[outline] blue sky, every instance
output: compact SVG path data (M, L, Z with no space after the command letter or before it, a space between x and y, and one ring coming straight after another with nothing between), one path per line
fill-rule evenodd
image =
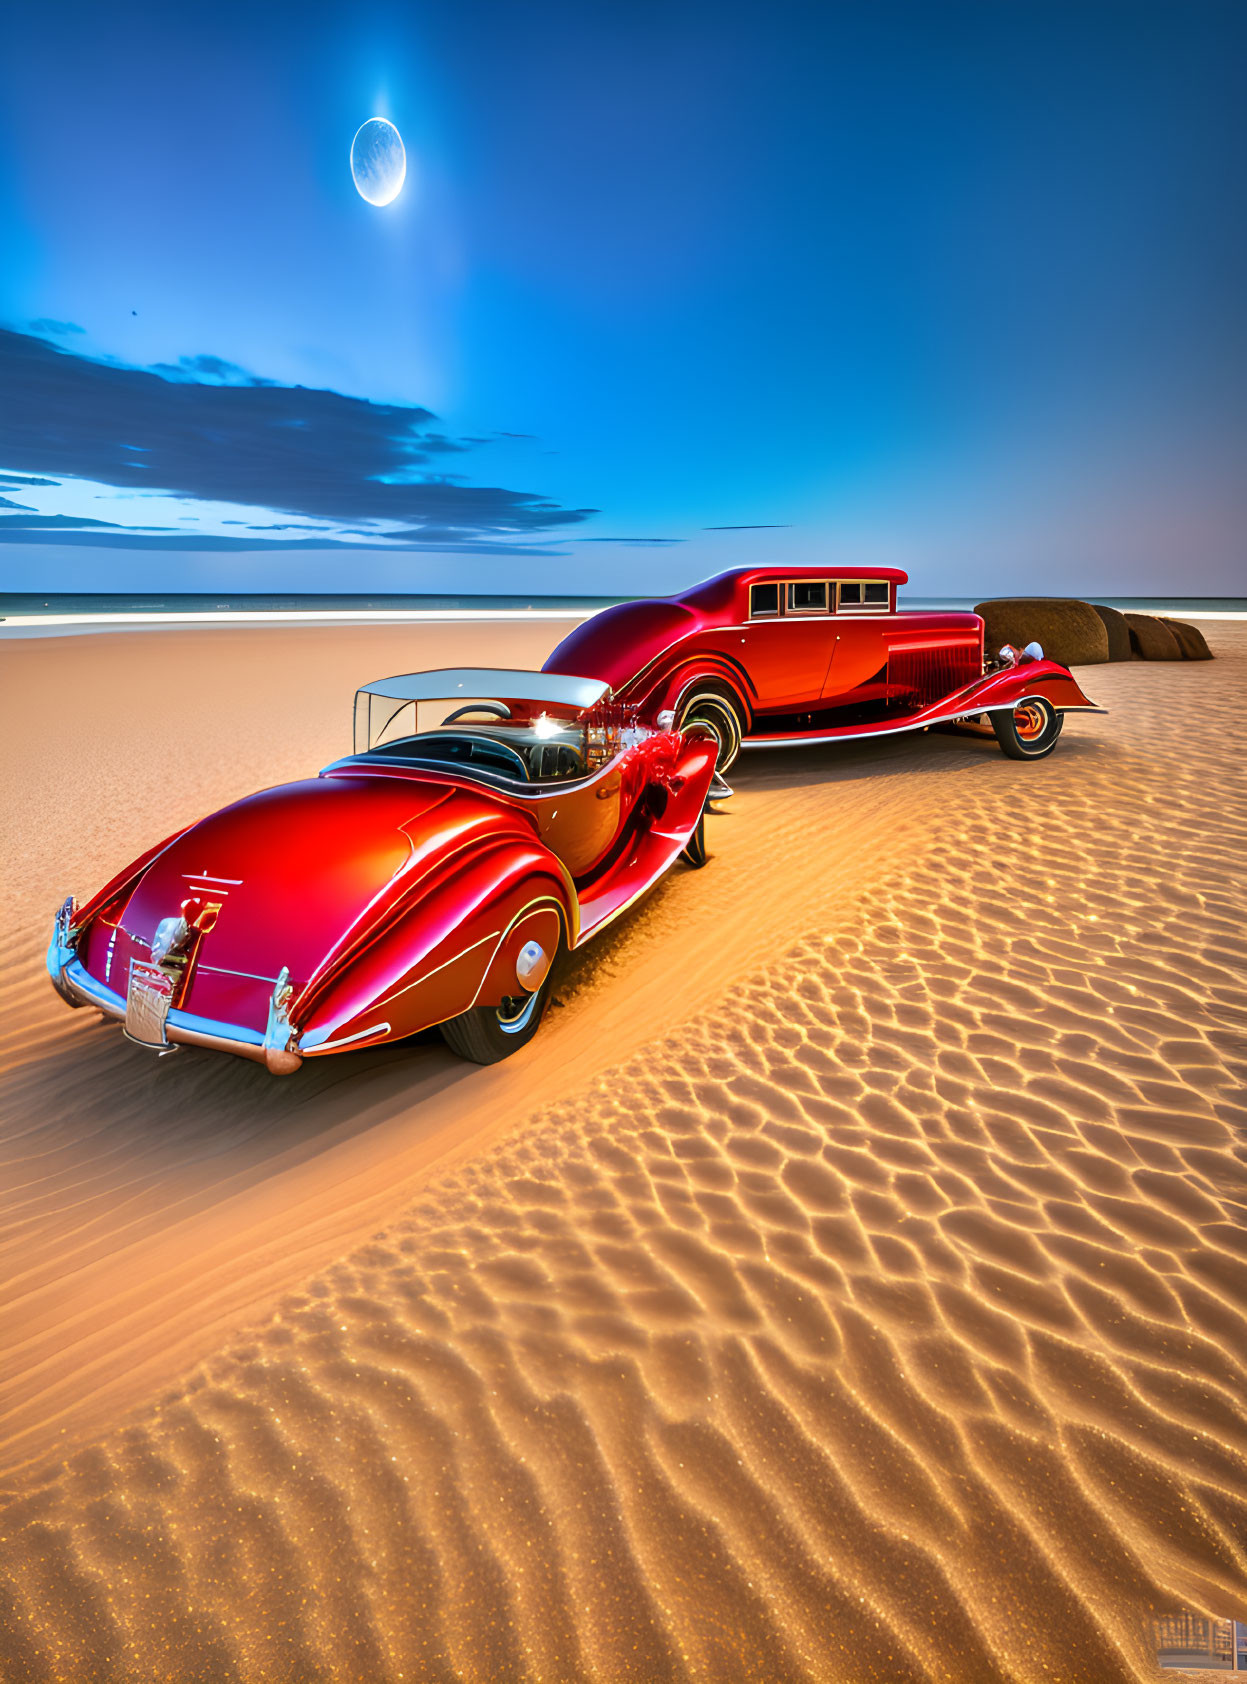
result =
M880 561L908 568L921 595L1033 592L1218 594L1243 589L1247 469L1246 10L1238 3L715 4L437 4L58 7L55 33L35 7L7 12L0 96L0 580L10 590L668 590L741 560ZM408 181L394 205L374 209L355 192L347 162L352 133L371 114L391 117L408 147Z

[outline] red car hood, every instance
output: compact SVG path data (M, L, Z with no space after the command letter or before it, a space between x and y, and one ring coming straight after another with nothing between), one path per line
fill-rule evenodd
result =
M111 985L124 993L127 957L144 958L159 920L177 915L188 898L187 918L193 923L204 907L220 904L212 929L202 938L185 1007L203 1016L255 1023L282 965L288 967L297 992L377 901L416 883L447 850L498 824L500 803L488 795L418 778L328 777L289 784L255 795L202 820L169 845L143 874L122 914ZM97 944L93 939L88 965L97 972Z

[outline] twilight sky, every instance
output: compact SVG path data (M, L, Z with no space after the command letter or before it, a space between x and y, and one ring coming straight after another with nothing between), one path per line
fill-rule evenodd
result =
M1237 1L865 0L861 4L459 0L88 6L7 8L0 77L0 588L19 591L666 591L743 560L876 561L908 568L914 594L1241 594L1247 574L1247 8ZM355 192L347 160L354 130L371 114L391 117L408 147L408 181L394 205L374 209Z

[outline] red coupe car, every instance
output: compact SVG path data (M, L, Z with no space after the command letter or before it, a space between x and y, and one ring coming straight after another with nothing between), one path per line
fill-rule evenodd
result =
M726 572L678 596L622 603L592 616L559 644L544 666L547 673L590 673L609 684L617 701L632 703L647 720L668 709L681 729L696 719L711 728L720 744L718 770L725 771L743 747L783 746L880 735L987 717L1006 755L1035 760L1053 751L1067 711L1098 712L1066 668L1044 658L1039 645L1007 649L985 662L983 620L971 612L898 610L897 591L908 575L893 569L763 567Z
M712 732L646 728L598 680L516 671L466 669L399 676L367 685L355 697L355 752L311 778L258 793L188 827L137 859L80 909L71 897L60 910L46 960L53 983L69 1005L91 1005L122 1022L130 1039L163 1052L183 1043L238 1053L286 1075L308 1058L395 1041L436 1024L456 1053L489 1064L523 1046L540 1024L558 951L583 945L654 884L682 854L694 865L704 864L703 820L718 748Z

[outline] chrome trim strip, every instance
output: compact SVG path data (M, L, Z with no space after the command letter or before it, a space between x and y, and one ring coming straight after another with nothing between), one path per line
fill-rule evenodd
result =
M202 963L197 966L198 973L226 974L273 984L277 982L277 977L263 976L253 973L249 973L224 967L219 967Z
M263 1032L245 1027L203 1018L174 1008L170 1013L167 1022L167 1031L181 1030L185 1032L212 1036L217 1039L238 1041L263 1053Z
M384 996L377 1002L378 1006L390 1003L412 989L421 985L425 982L479 947L500 937L504 932L495 930L471 945L459 951L443 962L391 993ZM317 1045L309 1037L308 1046Z
M177 1009L171 1009L166 1020L166 1033L171 1040L205 1041L249 1057L263 1057L263 1033L247 1027L219 1022ZM119 1020L125 1020L126 1002L123 996L91 975L76 957L61 972L64 983L81 1001Z
M347 1036L322 1042L316 1047L307 1046L306 1051L323 1051L331 1048L344 1046L368 1037L391 1032L391 1026L389 1022L383 1022Z
M784 737L751 737L742 739L741 749L756 749L793 746L827 742L851 742L924 729L930 725L953 722L979 714L997 711L1013 711L1031 697L1023 697L1012 701L960 707L957 711L869 730L845 728L831 732ZM1085 712L1103 714L1108 710L1092 706L1075 705L1057 710L1061 712ZM1038 696L1032 699L1048 700Z
M451 668L396 675L368 682L357 689L356 695L372 695L395 701L454 701L460 693L467 699L513 700L569 707L581 712L592 708L610 694L610 685L594 678L519 669Z
M121 1018L125 1017L126 1003L124 997L107 985L100 982L88 973L79 959L73 958L64 967L61 974L66 985L82 996L85 1002L111 1015Z

